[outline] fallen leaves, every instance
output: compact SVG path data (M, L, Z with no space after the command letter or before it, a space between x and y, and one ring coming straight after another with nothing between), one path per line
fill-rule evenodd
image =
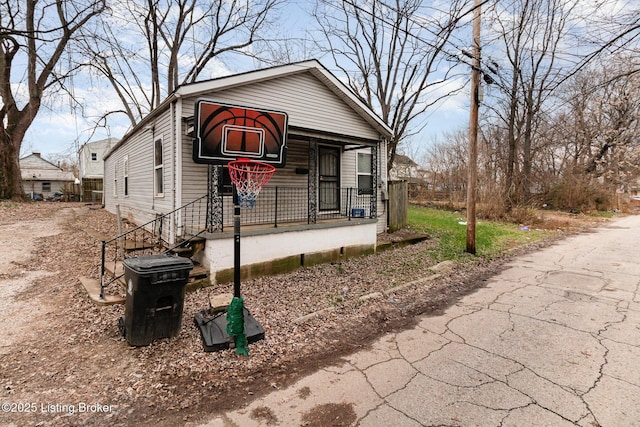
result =
M222 284L188 293L185 297L181 331L176 338L157 340L147 347L131 347L119 333L118 320L124 313L124 306L97 306L89 301L78 281L78 276L97 275L100 261L100 236L116 236L117 230L116 217L102 209L94 209L79 203L29 203L22 205L0 204L0 224L14 224L18 235L21 221L63 220L61 234L39 238L31 251L33 256L21 269L53 273L41 277L12 300L3 303L47 308L45 322L34 324L34 330L16 343L7 354L0 355L2 395L14 401L73 403L68 399L110 405L115 409L109 415L109 425L129 425L137 421L170 423L182 423L188 414L204 415L213 410L236 404L262 390L283 387L302 373L346 352L360 348L376 334L388 329L389 322L411 316L427 307L439 307L473 285L462 285L453 275L395 292L392 297L362 298L430 274L428 269L436 263L427 256L427 250L434 242L427 240L417 244L368 256L301 269L289 274L259 278L242 283L242 291L246 306L266 331L266 339L249 345L249 357L237 356L233 350L205 353L199 332L193 320L196 313L209 307L211 295L233 292L232 283ZM76 414L73 424L103 425L104 415ZM20 423L55 425L59 423L39 413L22 416ZM296 324L295 319L316 312L308 321ZM269 413L255 415L268 420Z

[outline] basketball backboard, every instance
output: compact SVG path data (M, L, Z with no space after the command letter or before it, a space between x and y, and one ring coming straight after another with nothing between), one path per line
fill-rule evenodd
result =
M193 145L193 161L199 163L225 165L230 161L240 158L245 158L270 164L276 167L284 167L286 159L286 148L287 114L283 112L265 110L204 100L197 100L195 107L195 137Z

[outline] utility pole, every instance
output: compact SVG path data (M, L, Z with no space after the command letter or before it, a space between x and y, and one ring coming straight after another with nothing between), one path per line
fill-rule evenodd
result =
M469 153L468 170L467 195L467 214L466 237L466 251L472 254L476 254L476 197L477 175L477 145L479 106L480 62L481 51L480 44L481 14L481 0L474 0L472 63L471 86L471 101L469 131L469 144L468 149Z

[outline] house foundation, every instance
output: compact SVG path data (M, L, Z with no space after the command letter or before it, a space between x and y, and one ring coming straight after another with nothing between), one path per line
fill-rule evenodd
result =
M357 221L312 225L263 230L249 230L241 232L241 278L245 280L261 276L290 272L302 266L310 266L322 263L335 262L362 255L374 253L376 248L376 221L371 219L364 219ZM206 235L207 240L205 249L197 261L209 268L212 283L225 283L233 280L233 235L229 233L217 234Z

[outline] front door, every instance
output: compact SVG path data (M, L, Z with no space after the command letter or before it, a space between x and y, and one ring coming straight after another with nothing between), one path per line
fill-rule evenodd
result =
M319 147L319 159L318 163L319 177L319 211L335 211L340 209L340 147Z

